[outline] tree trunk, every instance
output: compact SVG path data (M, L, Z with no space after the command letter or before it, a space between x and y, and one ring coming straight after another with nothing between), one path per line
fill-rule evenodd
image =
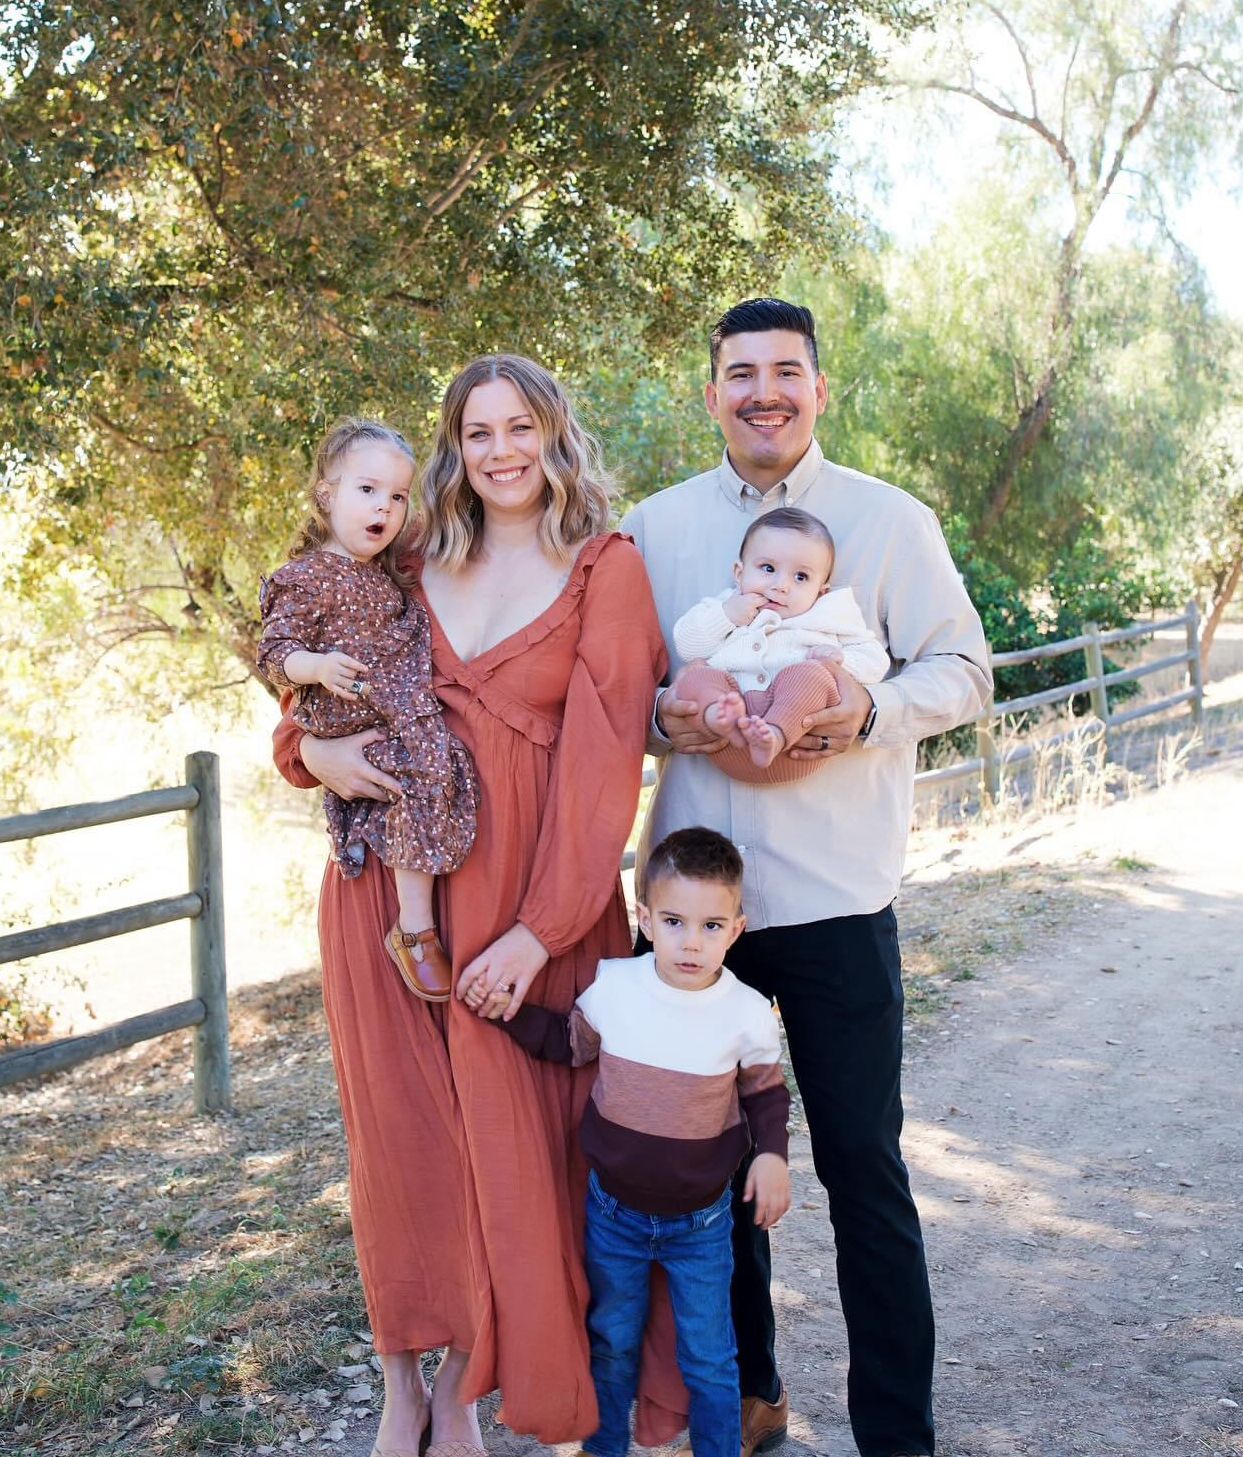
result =
M1210 612L1201 631L1200 646L1202 669L1207 669L1215 634L1225 612L1234 595L1243 572L1243 549L1239 549L1231 561L1211 604Z
M1054 388L1056 384L1056 370L1049 367L1042 378L1035 399L1023 410L1018 423L1012 430L1006 445L1001 463L993 479L985 511L973 534L976 541L986 537L999 522L1010 502L1018 469L1036 446L1052 414Z

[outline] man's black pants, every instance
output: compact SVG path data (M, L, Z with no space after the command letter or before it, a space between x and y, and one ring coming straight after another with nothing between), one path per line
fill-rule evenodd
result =
M903 1117L900 1090L903 1005L896 920L891 907L878 912L744 933L730 950L726 962L739 978L780 1006L792 1064L809 1127L816 1172L827 1193L836 1244L838 1287L849 1340L848 1410L861 1457L891 1457L895 1453L933 1453L934 1443L931 1397L934 1326L921 1231L899 1145ZM774 1399L778 1389L768 1233L755 1229L751 1211L740 1202L746 1166L735 1179L733 1308L742 1394Z

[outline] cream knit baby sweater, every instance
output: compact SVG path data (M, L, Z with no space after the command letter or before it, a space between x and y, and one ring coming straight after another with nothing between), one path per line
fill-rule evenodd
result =
M762 609L749 624L737 625L725 614L723 603L734 594L732 589L704 599L682 616L674 626L675 647L683 660L706 659L711 666L732 674L742 691L765 688L780 669L805 660L814 648L838 648L843 654L843 668L861 684L877 683L883 678L891 665L886 650L866 624L850 586L825 592L804 614L782 619L775 610Z

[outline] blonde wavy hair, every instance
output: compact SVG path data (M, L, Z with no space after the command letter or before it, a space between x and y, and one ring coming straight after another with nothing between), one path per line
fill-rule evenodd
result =
M539 543L551 561L566 563L577 545L607 528L616 481L603 465L599 442L579 423L570 400L552 373L528 358L512 354L491 354L474 359L455 376L445 391L430 456L422 472L420 487L422 510L416 545L421 554L454 571L479 550L482 540L483 504L467 480L461 447L461 423L467 399L476 386L504 378L514 385L535 421L539 432L540 460L546 480L545 508L538 527Z
M345 456L355 445L373 443L388 445L407 457L414 466L415 460L412 448L400 432L382 423L357 417L343 417L334 424L319 444L307 484L308 515L302 524L289 553L291 559L321 549L332 534L328 517L319 497L319 489L322 483L336 485ZM409 591L415 578L400 565L400 559L408 552L411 520L409 497L405 519L395 538L378 556L378 563L402 591Z

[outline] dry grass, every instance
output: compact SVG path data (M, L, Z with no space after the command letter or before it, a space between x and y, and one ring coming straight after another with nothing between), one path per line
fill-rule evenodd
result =
M0 1371L0 1451L65 1456L115 1450L157 1454L250 1449L350 1415L336 1367L368 1360L366 1317L356 1276L346 1198L346 1160L316 978L306 973L235 995L232 1026L237 1113L227 1118L196 1119L190 1109L188 1035L179 1033L5 1097L2 1130L5 1249L22 1252L6 1273L6 1358Z

